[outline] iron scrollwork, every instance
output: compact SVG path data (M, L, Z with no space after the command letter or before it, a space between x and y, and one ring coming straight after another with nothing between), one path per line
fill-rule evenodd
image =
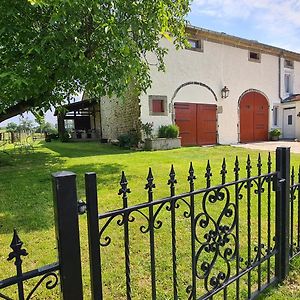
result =
M234 231L236 224L236 208L234 203L230 203L230 195L229 191L225 186L205 193L202 200L202 206L203 212L199 213L195 218L196 228L195 237L200 246L196 254L196 275L198 279L204 279L204 285L207 292L210 292L224 284L229 279L231 270L230 262L235 258L238 245ZM214 204L218 202L224 202L223 208L218 218L216 219L209 213L208 204ZM216 265L218 259L222 259L224 262L225 268L219 271ZM210 230L202 235L199 231L202 229L210 229Z
M58 284L59 281L58 276L56 273L52 272L47 274L46 274L39 280L35 286L31 291L26 298L26 300L29 300L34 294L37 289L45 282L45 285L46 289L51 290L55 288Z
M101 229L99 233L99 236L100 246L104 247L109 246L112 240L110 236L106 235L104 238L103 235L106 229L109 225L115 218L120 218L116 220L117 225L122 226L122 225L124 222L124 215L122 214L117 214L119 215L112 216L108 219Z

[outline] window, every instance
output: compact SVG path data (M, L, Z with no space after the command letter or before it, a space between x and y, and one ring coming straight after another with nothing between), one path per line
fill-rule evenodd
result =
M292 125L292 121L293 117L292 115L288 115L288 125Z
M287 68L293 69L294 67L294 61L293 61L286 59L284 61L284 67Z
M164 113L164 101L162 100L157 99L153 99L152 102L152 112L157 113Z
M248 60L254 62L259 62L261 61L261 57L260 53L252 51L249 51L249 55Z
M74 119L66 119L64 120L65 128L67 131L71 131L75 129L75 123Z
M279 107L275 106L273 108L273 122L274 126L278 126L278 108Z
M164 116L168 114L167 107L167 97L165 96L158 96L153 95L149 96L149 114L152 115Z
M188 41L191 47L186 49L191 50L193 50L201 52L203 52L203 44L202 40L190 39L188 39Z
M288 73L285 73L284 76L284 83L285 93L289 95L293 93L292 80L292 75Z

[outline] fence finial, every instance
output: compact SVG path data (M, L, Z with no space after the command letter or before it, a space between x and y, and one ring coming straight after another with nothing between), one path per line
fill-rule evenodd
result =
M239 172L240 170L238 157L237 155L235 161L234 165L235 165L234 170L236 181L239 177Z
M123 203L124 208L128 206L128 203L127 194L132 192L131 191L128 187L127 188L128 182L126 178L125 173L123 170L122 173L120 182L121 188L119 190L118 195L122 195Z
M15 228L14 230L13 237L11 242L10 247L13 251L10 253L7 259L9 261L15 258L16 258L16 264L18 260L20 260L21 256L27 256L28 254L26 250L24 249L22 249L23 243L19 237Z
M207 184L207 187L210 187L211 181L210 179L212 176L210 162L208 159L206 170L205 176Z
M172 163L171 168L169 175L169 179L167 184L170 186L170 190L171 196L175 196L175 185L177 182L177 181L175 177L176 176L173 164Z
M147 178L147 184L145 185L145 189L149 191L147 192L152 192L152 190L156 187L154 183L154 178L153 176L151 167L149 167L149 170Z
M189 184L193 183L193 182L196 178L196 176L194 174L194 170L192 162L190 162L189 173L188 179L187 180L191 183Z
M262 163L261 159L261 155L259 152L258 156L257 165L258 171L258 175L261 175Z
M252 169L250 156L248 153L246 167L247 172L247 176L250 177L251 175L251 169Z
M226 161L224 157L223 159L222 165L221 169L220 174L222 178L222 184L225 184L226 180L227 169L226 168Z
M271 157L271 153L269 151L268 157L268 161L267 163L268 169L269 174L271 171L272 162Z
M170 179L168 181L168 185L171 185L172 186L177 183L177 181L175 177L176 176L173 164L172 163L171 168L169 175Z
M118 195L120 195L124 194L129 193L131 192L129 188L127 188L128 182L126 178L125 173L123 170L122 173L120 182L121 188L119 190Z

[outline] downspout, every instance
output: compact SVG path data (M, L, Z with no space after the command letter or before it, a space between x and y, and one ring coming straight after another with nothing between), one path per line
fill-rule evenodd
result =
M279 73L279 98L282 103L283 98L282 100L281 93L281 84L282 80L281 82L282 76L281 77L282 73L282 69L281 64L282 52L281 52L278 59Z
M279 72L279 95L280 103L284 102L283 101L283 98L281 96L282 75L282 68L281 64L282 52L280 52L278 60ZM278 108L277 110L277 127L278 125ZM282 121L281 120L282 127L283 127ZM273 122L274 124L274 119ZM280 129L282 130L282 128Z

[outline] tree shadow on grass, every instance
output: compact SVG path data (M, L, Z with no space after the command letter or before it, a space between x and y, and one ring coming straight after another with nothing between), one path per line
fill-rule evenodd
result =
M28 232L43 230L51 228L54 226L53 198L51 180L51 174L60 170L65 160L50 153L35 152L28 155L20 155L9 160L8 162L6 157L3 167L0 167L0 226L1 224L0 233L11 233L14 227L23 231ZM78 194L84 194L84 173L92 171L99 174L99 182L104 185L117 180L120 176L122 165L117 163L105 164L87 164L75 166L70 171L77 173L77 182Z
M50 143L44 143L43 146L54 152L58 155L62 157L75 158L79 157L83 157L103 155L127 154L135 151L126 149L116 146L108 144L102 144L98 142L74 142L64 143L56 141Z

